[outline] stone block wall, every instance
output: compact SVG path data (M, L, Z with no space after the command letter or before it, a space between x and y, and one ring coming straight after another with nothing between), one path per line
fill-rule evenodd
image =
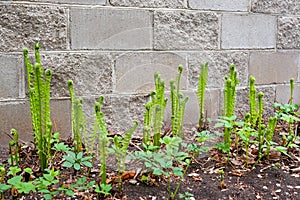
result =
M146 0L0 0L0 81L0 143L7 144L9 130L14 127L20 132L22 140L31 140L31 131L29 105L26 87L26 79L22 53L25 47L29 48L32 56L34 44L40 42L43 67L54 70L52 85L52 117L55 131L60 131L66 136L71 134L71 113L67 83L68 78L74 80L76 94L84 99L86 112L90 123L93 118L93 103L101 95L105 96L104 112L107 118L108 128L112 131L126 131L135 119L141 122L140 130L143 122L144 105L149 99L149 93L154 87L153 75L157 70L165 81L168 90L169 81L175 78L178 65L182 64L184 68L181 86L184 94L190 97L187 105L185 120L187 125L197 125L199 114L196 92L201 62L209 62L209 78L206 96L206 110L209 117L215 118L222 113L224 78L231 63L236 64L240 81L237 99L237 108L244 112L248 111L247 85L250 74L255 76L257 88L265 93L266 113L271 113L273 101L287 102L289 95L289 78L295 78L296 86L294 103L300 103L300 78L299 74L300 60L300 4L297 0ZM166 126L170 126L170 110L167 109Z

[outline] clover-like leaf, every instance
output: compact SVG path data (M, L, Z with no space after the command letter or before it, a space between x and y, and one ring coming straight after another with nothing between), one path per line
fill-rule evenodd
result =
M80 164L79 163L75 163L74 165L74 169L78 171L79 169L80 171Z

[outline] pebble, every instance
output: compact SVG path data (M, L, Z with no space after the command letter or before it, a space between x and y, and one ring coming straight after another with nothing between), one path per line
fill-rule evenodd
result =
M267 186L263 186L263 189L268 190L268 187Z
M134 185L136 185L138 181L134 179L130 179L132 180L129 180L129 184L130 183Z

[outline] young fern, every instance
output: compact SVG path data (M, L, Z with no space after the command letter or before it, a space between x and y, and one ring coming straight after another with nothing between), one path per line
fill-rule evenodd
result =
M82 151L82 137L83 135L86 136L86 132L85 117L82 106L83 103L81 98L76 98L75 92L73 86L73 82L72 80L68 80L68 87L70 94L72 110L72 126L73 136L74 150L76 153L80 153L78 152ZM88 147L90 145L87 145L87 148L88 152L91 154L90 148L94 149L92 148L94 147ZM86 140L88 139L86 138L85 138Z
M183 133L184 115L185 107L188 100L188 96L184 98L183 94L179 91L181 74L183 69L181 65L178 68L178 74L176 78L176 82L173 80L170 81L171 95L171 106L172 114L171 118L172 124L172 134L173 136L177 136L181 138L183 137Z
M116 161L118 172L118 173L119 178L123 172L124 174L125 170L125 166L126 156L130 142L132 136L138 125L138 121L134 121L134 124L132 128L125 133L124 137L123 137L116 135L114 138L113 153L114 153L116 157ZM118 180L119 182L119 191L123 190L122 189L122 180Z
M109 141L107 129L106 124L104 120L104 115L101 109L104 99L104 98L102 95L99 99L99 101L95 103L95 113L96 117L95 124L95 129L94 127L95 134L99 133L98 137L99 141L99 152L101 167L101 172L100 174L101 178L101 182L102 184L106 184L106 159L108 155L107 150L108 143Z
M268 126L266 132L266 144L267 142L266 156L269 157L270 152L270 148L271 144L275 131L277 120L277 118L275 117L270 117L268 122Z
M152 102L148 102L145 106L146 111L145 111L144 115L144 119L143 136L143 143L147 145L148 146L150 145L151 139L151 125L150 114L150 110L152 106L153 103Z
M39 42L35 46L35 57L36 61L35 65L32 65L29 59L28 54L28 49L24 49L24 61L26 66L28 83L28 87L30 102L31 117L32 121L32 126L34 134L34 142L38 152L41 170L44 171L45 168L47 168L49 160L51 157L51 143L50 141L52 137L52 124L50 116L50 84L52 75L52 71L50 69L44 70L42 67L40 60L39 47Z
M12 139L9 143L9 147L10 157L11 165L16 165L17 167L20 159L19 154L19 148L18 137L18 133L15 129L11 129L11 133L13 137L13 141Z
M206 61L206 63L201 65L201 71L199 77L198 85L197 94L199 105L199 110L200 115L199 120L199 129L201 130L203 127L204 115L205 95L205 90L208 80L208 64Z
M263 98L264 94L263 92L259 92L258 95L258 109L259 107L258 112L258 135L259 139L258 137L259 147L259 154L261 154L263 144L264 140L264 131L265 127L262 121L263 117L263 109L264 111Z
M253 127L254 125L255 127L257 120L257 105L256 100L257 102L256 93L255 82L255 78L252 76L250 76L249 81L249 92L250 108L250 121Z
M294 78L291 78L290 81L290 98L288 103L291 104L293 103L293 99L294 85Z
M237 78L237 73L235 69L235 65L233 64L230 66L229 75L225 77L225 81L224 98L224 106L223 110L224 114L223 115L227 117L230 117L234 115L235 102L236 92L236 87L239 82L239 81ZM224 142L226 145L230 145L231 141L230 138L231 128L226 128L225 126L224 133Z
M167 100L168 99L164 97L165 85L164 81L161 79L159 73L155 73L154 76L156 90L151 92L151 102L149 102L145 105L146 111L144 115L143 142L148 146L150 145L151 141L150 142L151 134L153 134L153 144L156 146L160 146L161 131L163 123L164 112L166 107Z

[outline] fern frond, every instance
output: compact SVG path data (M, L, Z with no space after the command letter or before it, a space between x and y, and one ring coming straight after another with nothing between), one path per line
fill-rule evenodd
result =
M199 77L198 84L197 94L199 105L199 115L200 113L199 122L199 127L202 128L204 115L204 111L205 97L205 91L208 80L208 64L206 61L206 63L201 65L201 69Z

